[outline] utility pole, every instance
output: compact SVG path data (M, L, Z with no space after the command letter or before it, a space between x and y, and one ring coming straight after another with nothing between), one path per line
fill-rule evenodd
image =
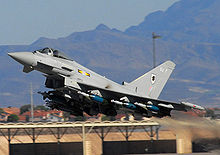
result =
M157 67L156 66L156 59L155 46L155 39L160 38L162 37L158 35L156 35L153 31L152 35L153 43L153 68Z
M30 84L30 95L31 99L30 97L31 101L31 117L33 123L34 117L34 107L33 98L33 94L32 81Z
M83 147L83 155L84 155L88 154L85 152L87 151L86 148L86 135L85 126L85 122L83 122L82 127L82 133Z

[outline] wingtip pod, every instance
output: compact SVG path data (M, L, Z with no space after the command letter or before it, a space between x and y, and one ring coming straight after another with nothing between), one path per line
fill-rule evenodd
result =
M176 65L175 63L169 60L165 62L166 64L169 68L174 69Z
M182 102L180 103L190 108L201 110L205 110L205 108L201 106L187 102Z

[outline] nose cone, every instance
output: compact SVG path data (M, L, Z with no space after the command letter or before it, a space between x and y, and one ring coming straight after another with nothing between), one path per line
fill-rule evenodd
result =
M8 55L18 62L24 65L33 66L37 65L36 64L35 57L34 59L34 54L30 52L15 52L11 53L8 53Z

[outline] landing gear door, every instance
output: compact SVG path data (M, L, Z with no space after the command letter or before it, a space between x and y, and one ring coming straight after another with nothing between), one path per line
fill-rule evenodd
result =
M63 77L59 78L51 77L47 77L45 82L45 86L48 88L54 88L52 89L63 88L64 86L64 78Z
M68 87L72 87L77 89L81 89L77 82L76 81L76 80L70 77L65 77L64 84L64 85Z

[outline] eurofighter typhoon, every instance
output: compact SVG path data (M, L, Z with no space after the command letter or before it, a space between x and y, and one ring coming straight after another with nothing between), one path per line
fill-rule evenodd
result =
M171 116L171 110L186 111L193 108L194 109L204 110L203 107L187 102L182 102L178 103L160 100L158 98L162 90L175 67L175 64L171 61L167 61L148 72L130 83L124 82L121 85L110 80L77 63L68 57L63 53L57 50L50 48L46 48L32 52L18 52L8 53L9 56L24 66L23 72L28 73L34 70L41 72L45 75L46 79L45 86L53 90L46 92L39 92L43 97L48 107L69 112L74 115L78 115L83 116L83 112L84 112L91 116L100 113L110 116L115 116L120 111L128 112L133 114L147 117L151 117L153 116L158 117Z

